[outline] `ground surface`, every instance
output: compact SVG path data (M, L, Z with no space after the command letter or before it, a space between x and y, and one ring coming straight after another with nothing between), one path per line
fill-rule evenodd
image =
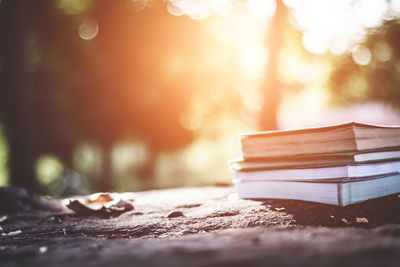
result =
M395 195L342 208L326 205L297 201L273 200L257 201L235 199L232 187L206 187L142 192L135 195L135 209L114 218L101 218L90 216L77 215L66 209L50 210L42 206L33 205L27 210L8 210L6 219L0 223L3 234L0 238L0 266L98 266L108 264L115 266L135 265L142 266L370 266L400 266L400 197ZM172 211L182 212L183 216L167 218ZM61 206L60 202L55 201L52 206ZM11 200L5 207L12 205Z

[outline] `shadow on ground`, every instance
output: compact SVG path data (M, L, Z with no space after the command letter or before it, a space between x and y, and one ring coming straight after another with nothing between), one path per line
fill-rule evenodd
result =
M385 197L343 207L301 201L289 200L267 200L259 201L267 208L292 215L296 225L307 226L343 227L351 226L362 227L366 227L370 228L388 224L400 224L400 195L395 194Z

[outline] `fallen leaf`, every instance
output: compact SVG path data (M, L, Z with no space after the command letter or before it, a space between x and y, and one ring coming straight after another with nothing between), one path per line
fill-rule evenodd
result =
M130 202L123 200L119 200L116 204L108 205L105 206L109 208L116 209L126 211L132 210L133 208L132 202L131 204Z
M39 248L39 253L42 254L46 253L48 251L48 247L44 246L43 246Z
M78 200L72 200L68 205L67 203L67 207L72 210L76 213L80 215L94 216L101 217L114 217L118 216L123 213L134 209L134 206L130 203L126 201L121 200L114 204L110 205L103 205L99 208L95 209L90 207L89 206L82 203Z
M15 230L17 231L12 231L5 234L8 236L13 236L21 234L23 232L20 230Z
M176 210L169 212L169 215L168 213L167 218L171 218L180 217L184 216L183 212Z
M114 200L110 193L96 193L89 196L88 197L86 202L89 203L106 203Z
M5 221L5 219L6 221L8 217L4 215L5 216L1 216L0 219L0 223Z
M358 218L360 217L356 217L356 223L365 223L365 224L369 223L368 219L364 217Z
M76 213L82 215L94 216L103 217L114 217L118 216L123 213L134 209L133 203L136 195L133 193L97 193L84 197L73 199L66 199L62 201L65 205Z
M279 207L281 208L275 208L276 211L282 211L286 209L283 207Z

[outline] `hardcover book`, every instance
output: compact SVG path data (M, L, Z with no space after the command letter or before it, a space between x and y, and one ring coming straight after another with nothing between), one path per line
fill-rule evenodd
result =
M382 126L353 122L331 126L291 130L282 130L245 134L241 134L240 139L243 159L258 158L281 157L305 155L328 154L346 152L353 152L378 149L385 149L389 148L400 147L400 127L396 126Z
M310 182L260 181L235 179L234 183L237 195L241 198L258 199L274 198L277 199L290 199L308 201L334 205L345 206L361 202L367 200L393 194L400 192L400 174L393 175L366 180L354 181L344 183L340 182L326 183Z

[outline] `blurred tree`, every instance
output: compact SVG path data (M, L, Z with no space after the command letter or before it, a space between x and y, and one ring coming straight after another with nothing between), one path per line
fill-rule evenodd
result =
M37 95L34 87L32 74L29 70L27 63L29 49L28 45L31 37L31 28L35 6L31 1L24 1L3 1L0 6L1 47L1 96L2 118L10 149L8 162L10 171L11 183L18 186L24 186L34 191L41 191L34 174L34 168L35 160L38 155L38 145L36 141L39 134L39 128L32 116L35 116L37 111L36 101Z
M267 44L269 56L266 69L267 69L263 84L264 94L264 100L263 107L259 116L259 130L275 130L278 128L277 121L277 114L281 98L282 83L279 78L278 72L278 68L281 50L282 50L284 42L284 32L288 22L288 11L282 0L276 0L276 6L275 13L270 23L267 33Z
M35 177L34 169L37 158L44 153L56 154L68 168L73 168L72 157L75 147L82 141L95 141L103 146L103 177L99 184L95 185L97 190L112 190L111 151L114 143L127 136L138 136L147 143L150 153L146 176L151 177L156 155L162 151L177 149L189 143L193 137L192 133L181 126L179 119L181 113L189 103L191 91L188 90L190 79L185 71L171 78L166 74L166 62L178 52L189 59L195 56L192 52L200 49L202 43L199 39L199 28L194 21L169 15L165 8L147 8L140 12L134 12L126 6L127 1L96 1L86 6L86 11L72 15L59 8L59 1L44 0L34 4L29 1L16 1L4 0L0 6L2 31L1 58L2 69L1 74L2 118L10 149L9 163L11 184L24 186L33 191L39 191L39 186Z
M147 8L139 12L133 12L126 7L126 1L101 1L92 10L91 19L99 24L99 33L92 42L91 52L87 54L90 64L85 72L89 75L88 81L93 84L85 86L84 90L77 92L79 99L79 108L82 112L81 128L92 138L102 144L104 151L103 179L99 189L108 191L111 187L111 167L109 157L113 144L120 139L129 134L138 136L147 143L149 151L148 161L142 172L142 176L151 179L157 154L163 151L177 149L189 143L193 137L191 132L183 128L179 121L180 115L190 102L190 84L188 78L181 75L166 78L167 72L166 67L173 56L179 55L189 60L194 57L192 51L199 51L202 43L198 35L199 27L196 23L187 18L179 18L169 15L165 8Z

